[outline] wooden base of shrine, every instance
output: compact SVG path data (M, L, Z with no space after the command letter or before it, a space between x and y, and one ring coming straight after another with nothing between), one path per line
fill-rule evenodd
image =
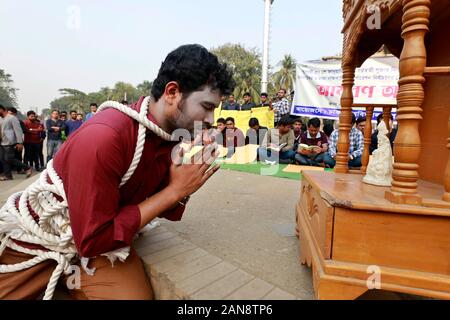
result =
M315 293L318 299L340 299L351 300L357 298L369 290L378 289L441 299L450 299L450 211L442 200L444 192L442 186L420 181L419 192L428 206L395 205L384 198L389 188L371 186L362 183L363 175L313 172L304 172L300 200L297 207L297 219L300 235L301 263L312 267Z

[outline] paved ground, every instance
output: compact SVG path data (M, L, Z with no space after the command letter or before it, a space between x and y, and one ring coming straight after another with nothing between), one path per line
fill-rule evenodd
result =
M29 184L33 183L40 176L36 173L34 173L31 178L26 179L24 175L19 175L15 174L14 176L14 180L8 181L0 181L0 208L5 203L9 196L10 196L14 193L21 191L26 188Z
M312 299L313 295L310 270L299 265L298 258L298 241L295 235L295 206L298 200L300 189L299 181L260 176L230 171L219 171L205 187L192 197L182 222L176 223L163 223L169 230L176 231L182 237L209 252L274 285L279 287L301 299Z

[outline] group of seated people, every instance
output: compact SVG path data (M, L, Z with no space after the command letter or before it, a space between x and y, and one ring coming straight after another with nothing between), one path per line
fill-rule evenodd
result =
M216 141L228 149L228 156L232 156L236 148L249 144L258 145L258 161L269 164L296 164L306 166L312 166L328 168L334 168L336 164L337 146L340 131L329 124L322 127L322 121L318 118L313 118L308 121L306 128L303 128L303 123L301 119L293 119L289 116L285 116L279 122L276 128L270 129L260 126L258 119L254 118L250 119L249 124L250 128L245 135L241 130L237 128L233 118L218 119L217 124L218 137ZM362 157L364 150L364 140L365 118L357 119L353 113L352 122L352 128L349 134L350 147L349 152L349 168L358 168L362 166ZM372 142L370 149L371 155L377 148L377 130L372 134ZM394 142L397 130L393 129L390 135L392 147ZM382 114L377 119L378 125L383 119Z

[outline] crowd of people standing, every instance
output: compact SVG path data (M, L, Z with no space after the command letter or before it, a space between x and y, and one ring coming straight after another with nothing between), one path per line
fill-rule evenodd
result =
M81 127L83 123L93 117L97 111L98 107L96 103L90 104L90 112L84 118L83 114L73 111L68 113L64 111L52 110L49 118L45 120L41 118L33 111L27 112L25 120L18 119L18 110L13 107L6 108L0 105L0 181L13 180L13 171L30 177L33 173L33 169L38 172L43 171L46 165L55 155L59 150L66 139ZM44 144L46 140L46 148L47 154L44 158Z

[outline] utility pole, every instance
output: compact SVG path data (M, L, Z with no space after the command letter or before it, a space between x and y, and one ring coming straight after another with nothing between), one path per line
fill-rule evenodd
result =
M274 1L275 0L265 0L265 10L264 29L264 33L263 56L262 79L261 92L267 92L268 86L268 82L269 60L269 56L270 34L270 23L271 7Z

